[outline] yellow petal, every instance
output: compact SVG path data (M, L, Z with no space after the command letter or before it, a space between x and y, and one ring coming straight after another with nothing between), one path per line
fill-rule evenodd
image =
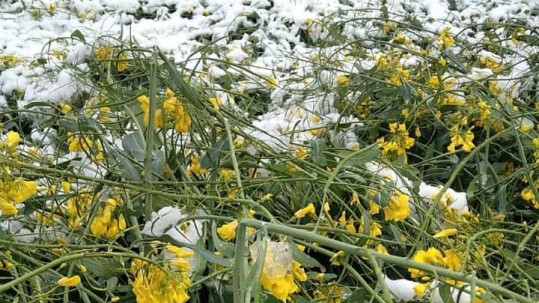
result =
M436 238L439 238L452 236L457 234L457 229L455 228L448 228L450 229L445 229L437 233L432 237Z
M315 208L313 204L314 203L309 203L306 207L299 210L295 212L294 216L297 218L302 218L309 214L314 215L315 215Z
M79 275L74 275L76 276L68 277L64 277L58 280L58 284L61 286L74 286L78 285L81 281L81 279Z

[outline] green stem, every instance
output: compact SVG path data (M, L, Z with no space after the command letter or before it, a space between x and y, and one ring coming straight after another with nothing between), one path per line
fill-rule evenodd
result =
M244 288L245 279L246 263L245 265L246 260L245 256L247 239L246 236L246 226L240 222L238 229L236 241L235 255L234 262L233 281L233 285L234 303L249 303L246 300Z
M149 94L149 118L146 141L144 164L144 178L145 188L152 189L152 158L154 146L153 147L154 140L155 120L157 104L157 57L155 52L153 58L150 64L150 76L149 83L150 81ZM150 193L147 193L145 199L145 216L147 220L150 220L153 209L153 200L154 196Z

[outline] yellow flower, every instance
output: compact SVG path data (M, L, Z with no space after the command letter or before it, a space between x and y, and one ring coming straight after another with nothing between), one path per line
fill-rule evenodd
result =
M376 251L379 253L388 255L386 254L388 254L388 250L387 249L384 245L380 244L379 243L376 247Z
M222 102L220 97L212 97L208 99L209 101L212 105L215 110L219 110L220 106L221 106Z
M170 244L166 244L165 249L169 252L173 254L178 258L184 258L191 257L195 254L192 251L184 249L181 248Z
M0 209L3 215L14 215L18 213L18 208L14 205L22 203L29 199L37 193L37 181L26 181L20 178L13 180L14 181L9 180L5 182L0 181Z
M71 152L89 152L92 147L95 143L87 136L75 136L73 135L68 137L68 150Z
M417 251L412 259L413 261L423 263L434 265L444 265L444 258L442 252L434 248L430 248L426 251L422 250ZM412 278L423 278L427 273L414 268L408 268Z
M61 184L62 189L66 195L67 194L70 193L71 189L71 185L70 183L66 181L62 181Z
M410 207L408 202L410 197L403 193L398 190L396 190L395 194L391 197L388 206L384 208L385 221L401 221L406 219L410 214Z
M299 263L293 260L292 251L288 242L281 242L267 241L266 246L266 250L262 274L260 279L260 283L264 289L268 290L274 297L281 301L286 302L287 298L293 293L297 292L299 288L295 281L306 281L307 277L305 272ZM254 262L256 262L258 251L258 245L254 244L250 249Z
M267 80L267 84L269 89L272 89L276 88L278 84L276 79L272 76L270 76Z
M451 36L450 29L447 27L443 29L438 39L438 46L437 46L439 50L445 49L453 45L454 43L454 38Z
M191 165L187 171L195 174L204 174L208 172L208 170L202 167L197 156L193 155L191 157Z
M403 155L406 162L406 150L411 148L415 144L415 139L410 137L405 124L393 123L389 124L390 132L393 134L387 142L384 137L378 139L377 141L378 145L382 148L382 156L387 157L393 158Z
M226 169L221 169L220 172L220 178L225 179L223 180L228 181L235 177L235 172L234 170Z
M239 221L235 220L228 223L221 226L222 227L217 228L217 232L222 239L228 241L230 241L236 237L236 230L238 226L238 222Z
M435 238L440 238L452 236L457 234L457 232L458 232L456 228L448 228L450 229L445 229L437 233L432 237Z
M298 147L296 151L296 158L300 159L301 160L305 160L309 154L306 148L302 147Z
M72 110L72 106L66 103L62 103L64 104L61 104L61 111L63 114L67 114L68 113Z
M417 296L423 296L428 289L429 289L430 283L420 283L414 286L414 294Z
M78 285L81 281L81 279L79 275L74 275L76 276L68 277L64 277L58 280L58 284L61 286L69 287L70 286L74 286Z
M113 213L118 201L114 199L110 198L103 205L97 213L92 222L90 228L91 233L95 236L98 237L105 235L107 238L112 239L118 236L118 234L126 228L126 222L123 214L120 214L117 219L113 217Z
M449 152L454 153L457 147L461 146L464 151L470 152L475 146L472 141L474 138L474 134L468 129L463 135L460 131L458 125L453 125L450 130L451 142L447 148Z
M461 267L461 259L458 253L456 252L452 249L448 250L444 250L444 255L445 255L443 259L445 267L451 270L456 271L460 271Z
M331 265L339 266L341 265L340 260L346 256L346 253L343 251L339 251L333 255L330 259L331 263Z
M104 47L98 48L95 52L95 56L97 60L106 60L110 58L112 51L112 50L110 47L106 46Z
M80 264L78 265L77 266L82 273L86 273L87 272L87 268L83 265Z
M316 216L314 204L313 203L309 203L307 206L295 212L294 216L297 218L302 218L308 215L311 215Z
M349 78L347 76L343 75L339 75L337 78L337 82L341 85L347 85L349 82Z
M131 266L131 273L136 276L131 286L135 294L137 303L183 303L188 301L189 297L186 291L191 285L188 272L189 268L189 264L183 264L176 270L170 270L168 267L160 268L154 265L150 265L143 261L135 260Z
M128 62L129 58L127 54L124 52L122 52L118 57L119 61L117 63L117 70L118 72L122 72L128 69L129 68L129 64Z
M6 139L6 144L9 149L14 150L19 144L21 140L19 133L13 131L9 131L7 134Z
M369 209L369 213L372 214L378 214L380 209L380 206L376 203L372 201L368 201Z

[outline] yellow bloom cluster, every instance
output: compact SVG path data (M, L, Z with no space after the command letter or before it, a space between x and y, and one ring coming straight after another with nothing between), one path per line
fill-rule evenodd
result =
M20 63L20 59L14 55L10 55L2 54L0 56L0 65L4 65L8 67L12 67L18 63L19 61Z
M92 234L97 237L105 236L110 239L112 239L118 236L118 234L126 228L126 222L123 214L119 214L117 218L114 217L113 213L116 207L119 203L117 199L109 198L101 207L92 222L90 228Z
M191 123L191 118L180 101L176 98L174 92L167 88L165 99L162 108L156 108L154 123L155 128L167 127L169 123L174 122L174 129L178 132L184 133L189 130ZM140 104L141 109L144 113L144 117L143 121L145 125L149 125L150 113L150 100L145 94L137 98Z
M16 205L24 202L29 199L37 193L37 181L27 181L21 178L13 180L6 178L4 180L0 180L0 209L3 215L14 215L18 213L18 209Z
M439 266L455 271L460 271L462 261L457 252L452 249L441 251L432 247L427 250L420 250L416 252L412 259L414 261L421 263ZM415 268L408 268L408 272L410 273L411 277L415 279L419 279L427 282L430 278L427 273L422 271Z
M10 261L3 259L5 260L0 260L0 269L5 268L6 270L10 270L13 266L13 265ZM11 252L9 251L5 251L5 255L11 258Z
M313 294L314 299L318 302L331 303L338 303L342 302L342 300L344 293L343 288L339 286L340 285L334 282L325 284L321 285Z
M21 140L19 133L13 131L9 131L5 136L4 140L0 140L0 157L11 158L16 158L18 155L17 148Z
M260 278L260 282L263 288L267 290L277 299L284 302L295 292L299 291L299 288L295 281L306 281L307 277L306 273L299 263L293 260L291 248L289 242L278 242L267 240L263 270ZM250 250L253 257L253 262L256 262L258 250L258 246L263 244L256 244L251 246Z
M88 212L87 208L91 206L93 202L93 193L89 190L80 190L77 194L70 197L67 201L66 205L67 209L66 210L69 217L68 222L68 226L72 229L77 229L81 227L82 220L88 217Z
M130 272L136 277L132 283L133 291L135 294L137 303L183 303L189 301L189 296L186 291L191 285L189 274L190 264L184 259L193 256L193 252L168 244L165 248L168 252L173 254L175 257L170 263L171 266L164 266L160 267L138 259L133 260L131 265Z
M92 160L96 162L100 162L104 160L104 150L102 145L100 141L93 141L89 136L83 135L74 135L70 133L68 135L68 150L71 152L83 152L89 154Z
M438 46L437 46L439 50L446 49L450 47L454 44L454 39L451 34L450 32L450 28L447 27L443 29L438 38Z
M531 187L527 186L521 191L521 195L522 199L523 199L531 204L535 209L539 209L539 202L538 198L534 193ZM537 189L539 189L539 180L536 180L534 184Z
M382 148L382 154L383 156L391 158L400 156L404 156L406 162L406 150L411 148L415 144L415 139L410 137L405 124L392 123L389 125L390 133L394 134L390 139L386 141L384 137L378 139L377 141L378 145Z
M236 237L236 230L238 226L238 222L239 221L235 220L220 226L222 227L217 228L217 232L219 236L223 239L227 241L230 241Z
M410 214L411 210L409 205L409 201L410 197L398 190L396 190L394 195L390 197L390 201L388 205L384 209L385 221L401 221L406 219Z
M473 142L474 135L469 128L466 132L462 133L458 124L456 124L450 128L450 138L451 142L447 148L449 152L454 153L457 147L461 146L464 151L470 152L475 146Z

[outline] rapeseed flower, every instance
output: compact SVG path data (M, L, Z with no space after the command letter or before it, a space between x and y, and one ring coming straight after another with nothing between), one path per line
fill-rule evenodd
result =
M79 275L74 275L76 276L68 277L64 277L58 280L58 285L67 287L74 286L78 285L81 281L81 279Z
M386 221L396 221L394 222L405 220L410 214L411 210L408 202L410 197L398 190L396 190L394 195L390 199L389 205L383 208Z
M295 281L306 281L307 277L305 272L299 263L293 260L292 249L288 242L278 242L267 240L266 246L266 250L263 269L260 279L260 283L264 289L268 290L274 297L283 302L286 302L290 295L300 290ZM253 262L256 262L259 243L251 246L250 250L253 258Z
M302 218L308 215L311 215L316 216L314 204L313 203L309 203L307 206L295 212L294 217L298 218Z
M222 239L226 241L230 241L236 237L236 230L238 226L238 222L239 221L235 220L220 226L222 227L217 228L217 232Z

